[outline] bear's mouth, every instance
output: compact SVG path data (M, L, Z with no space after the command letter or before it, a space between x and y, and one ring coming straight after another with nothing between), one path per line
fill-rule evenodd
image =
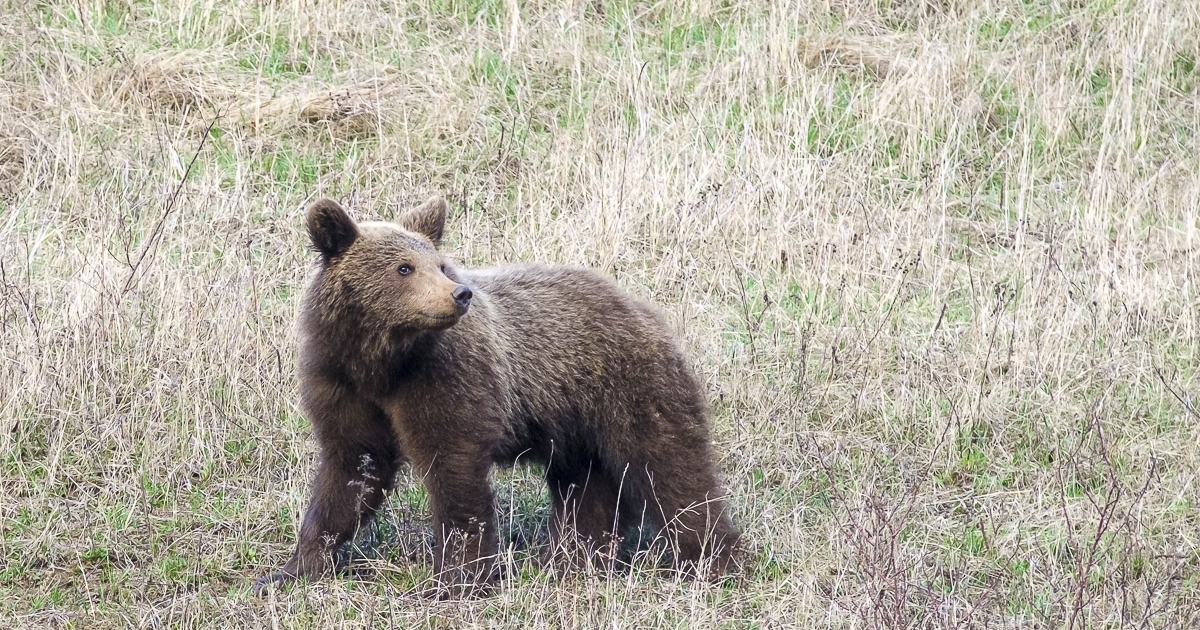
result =
M443 329L451 327L461 319L462 314L427 314L423 316L427 319L430 328L437 329Z

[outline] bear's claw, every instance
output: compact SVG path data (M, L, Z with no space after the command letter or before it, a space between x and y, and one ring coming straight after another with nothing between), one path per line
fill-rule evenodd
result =
M266 575L259 578L254 582L253 591L256 596L261 597L278 587L284 586L292 582L297 578L286 571L279 570Z

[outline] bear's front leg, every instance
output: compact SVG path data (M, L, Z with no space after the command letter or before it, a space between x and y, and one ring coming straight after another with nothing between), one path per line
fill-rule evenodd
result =
M435 531L434 577L439 595L456 597L487 594L496 580L494 568L499 545L493 494L488 478L491 462L487 451L475 452L452 454L442 450L425 470L423 478L430 500Z
M628 525L619 518L618 506L621 490L597 462L581 465L576 462L551 462L547 467L546 477L552 501L553 514L550 526L550 542L545 559L561 574L582 570L591 564L601 567L611 567L613 561L618 555L622 530Z
M339 388L321 389L326 395L316 399L308 395L305 401L321 450L321 460L313 486L312 497L303 520L295 554L281 569L259 579L255 584L255 591L261 594L268 587L307 577L319 577L332 569L332 554L365 522L373 517L388 491L393 488L400 460L398 444L389 422L378 409L366 402L342 394ZM317 386L310 383L309 392Z

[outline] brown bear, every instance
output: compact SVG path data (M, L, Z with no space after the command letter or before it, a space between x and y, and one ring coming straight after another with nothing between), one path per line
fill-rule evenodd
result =
M447 212L447 203L436 197L392 223L354 222L334 200L319 200L307 210L307 229L321 260L306 292L299 318L301 403L311 422L320 450L320 462L294 556L279 570L258 580L257 588L326 573L332 566L331 555L374 512L394 485L398 467L406 460L423 479L432 509L435 532L434 575L441 588L469 591L490 584L499 543L494 495L488 481L492 466L528 462L543 466L553 504L552 547L569 535L588 554L612 544L627 527L644 523L658 529L673 546L676 567L720 576L739 541L717 474L703 396L693 372L661 316L597 272L526 264L478 270L460 269L438 251Z

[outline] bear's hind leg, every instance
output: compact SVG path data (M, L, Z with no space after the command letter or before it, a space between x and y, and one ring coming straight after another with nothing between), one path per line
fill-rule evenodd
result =
M663 511L669 518L664 529L676 552L676 566L682 570L713 578L721 576L729 572L732 559L740 540L740 535L733 523L726 500L717 494L716 485L703 491L699 488L692 488L690 494L692 498L665 505Z
M693 444L694 451L685 458L667 448L643 458L632 458L626 470L622 502L626 509L658 527L674 551L676 567L687 572L718 578L729 571L732 558L738 547L740 535L731 518L730 510L710 460L707 442Z

